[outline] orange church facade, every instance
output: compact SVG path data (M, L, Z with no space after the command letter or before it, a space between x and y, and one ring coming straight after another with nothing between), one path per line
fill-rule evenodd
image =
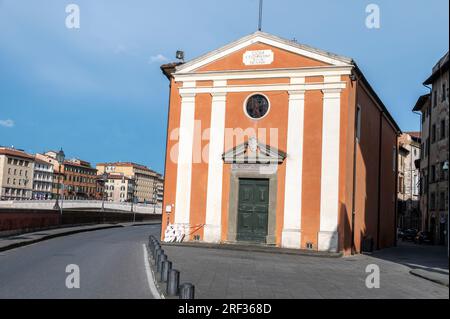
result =
M168 223L184 228L185 240L226 244L239 242L260 244L287 248L349 253L360 253L365 239L372 239L375 250L394 245L396 236L396 171L397 139L400 129L353 60L286 40L261 32L257 32L189 62L163 65L162 70L170 81L170 91L164 192L162 238Z

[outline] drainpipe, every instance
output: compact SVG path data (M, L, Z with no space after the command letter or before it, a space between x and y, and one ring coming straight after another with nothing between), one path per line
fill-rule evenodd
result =
M356 201L355 197L356 191L356 166L357 152L356 154L357 148L357 136L358 106L356 102L355 107L354 118L355 116L354 125L353 150L353 158L352 179L353 177L352 186L352 198L351 221L351 254L354 255L356 254L355 243L355 213L356 215L355 206L355 201ZM357 85L357 77L355 73L352 73L353 77L352 81L356 81L355 85ZM358 86L356 86L355 91L355 101L357 94Z
M395 160L395 168L394 166L395 172L395 184L394 211L394 231L395 235L394 242L394 246L397 246L397 234L398 206L398 198L397 194L398 184L398 177L399 173L398 168L398 158L399 154L398 149L398 142L399 136L401 132L397 132L396 138L395 151L396 149Z
M429 185L430 179L430 163L431 135L431 120L433 104L433 100L434 96L433 95L432 88L424 84L423 84L430 92L430 106L428 126L429 126L428 138L430 142L429 141L427 152L428 159L427 164L427 191L426 210L425 228L426 228L427 232L429 228L428 220L430 203L430 183ZM425 146L426 144L426 139L425 141ZM433 236L434 238L434 233Z
M422 118L423 114L421 112L413 111L414 114L419 115L420 119L420 131L421 133L420 138L420 142L422 142L423 134L422 135L423 127ZM422 197L422 191L420 191L419 196L419 205L420 219L421 217L420 224L420 229L421 231L425 230L422 228L423 219L423 215L421 211L420 202L420 201ZM420 153L419 172L419 179L421 175L421 163L423 155L423 151L420 147ZM423 186L424 185L421 185L421 189ZM416 169L414 165L414 170ZM422 145L422 143L419 144Z
M377 201L378 205L377 220L377 248L379 251L380 247L380 235L381 213L381 163L382 157L381 159L382 149L382 128L383 116L384 112L382 110L380 113L379 134L379 139L378 160L378 197ZM397 186L395 192L396 198L397 196ZM396 176L396 181L398 178L398 176Z

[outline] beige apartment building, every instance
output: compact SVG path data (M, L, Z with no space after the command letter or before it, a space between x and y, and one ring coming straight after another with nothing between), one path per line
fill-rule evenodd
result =
M105 182L105 192L106 194L105 199L109 201L118 202L132 202L135 189L134 179L119 173L111 173L110 175L109 173Z
M398 162L398 215L398 220L397 224L400 229L415 229L419 230L421 227L421 217L419 203L420 158L420 149L421 145L420 132L408 132L402 134L398 140L399 145L398 146L399 151Z
M153 203L157 204L162 203L162 190L163 180L161 175L145 166L130 162L117 162L113 163L100 163L96 166L98 174L102 174L105 172L108 174L121 174L128 178L133 179L134 185L134 196L136 201L140 203Z
M421 175L420 206L423 218L422 225L423 229L431 232L436 244L448 244L448 219L449 199L448 195L449 185L449 80L449 52L433 67L431 76L422 84L430 88L430 94L424 95L419 98L412 111L421 111L421 121L422 153L420 164Z
M34 156L28 154L22 150L6 147L0 147L0 200L28 200L32 198L33 184Z

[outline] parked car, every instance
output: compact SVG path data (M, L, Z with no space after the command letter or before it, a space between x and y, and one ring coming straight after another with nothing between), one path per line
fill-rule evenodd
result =
M416 236L418 233L419 232L415 229L408 229L404 231L403 230L402 241L414 241Z
M418 244L432 244L433 242L431 233L426 231L421 231L419 232L418 232L414 239L414 242Z
M398 239L402 239L404 234L404 231L402 229L398 228L397 231L397 235Z

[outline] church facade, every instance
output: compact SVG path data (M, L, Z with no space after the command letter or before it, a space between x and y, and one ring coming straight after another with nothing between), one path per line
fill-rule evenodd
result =
M164 193L162 235L169 224L184 229L184 240L228 244L241 242L297 249L350 253L357 253L370 244L375 249L394 246L396 235L396 176L397 138L400 130L389 112L352 59L316 49L261 32L257 32L191 61L163 65L161 69L170 81L170 89Z

